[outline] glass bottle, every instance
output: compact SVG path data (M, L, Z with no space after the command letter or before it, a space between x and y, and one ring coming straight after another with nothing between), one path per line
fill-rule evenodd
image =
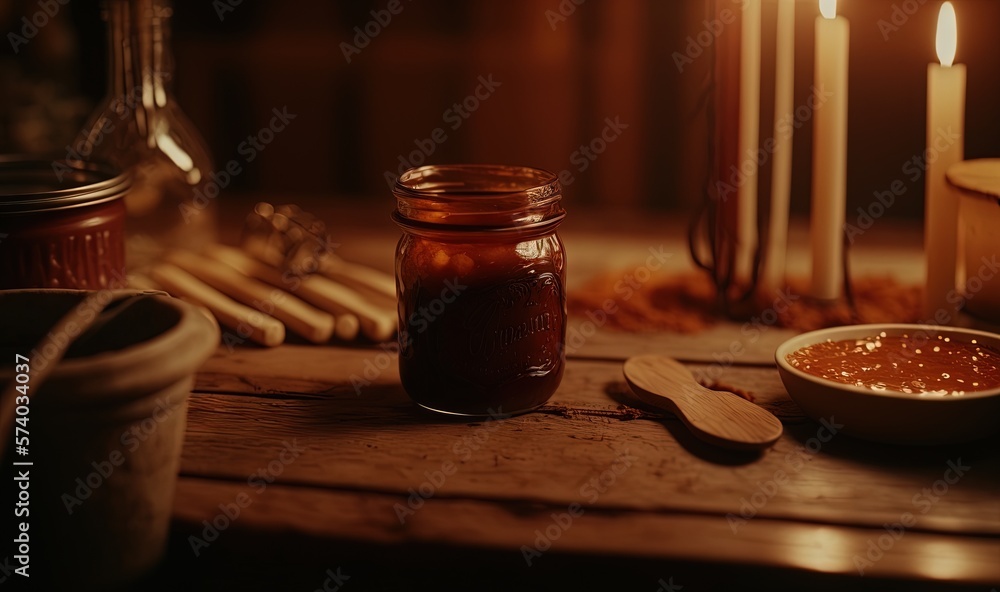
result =
M422 407L443 413L477 416L502 416L529 411L545 403L558 387L564 371L566 326L565 253L556 229L565 216L558 179L549 172L521 167L482 165L425 166L405 172L394 186L397 208L392 217L404 232L396 250L396 275L399 317L399 363L401 382L410 397Z
M215 234L215 216L204 189L209 182L212 164L209 152L201 136L179 107L173 93L174 62L170 46L170 19L172 10L169 0L104 0L103 15L108 24L109 65L107 94L86 124L74 149L76 153L67 156L105 163L131 171L134 182L126 200L127 265L132 269L149 264L165 249L179 247L196 248L212 240Z

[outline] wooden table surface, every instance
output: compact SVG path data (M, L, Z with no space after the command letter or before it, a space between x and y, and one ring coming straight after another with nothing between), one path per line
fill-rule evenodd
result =
M615 589L670 590L732 589L738 583L795 589L964 589L989 591L1000 579L1000 439L951 447L913 448L865 443L804 418L786 393L770 360L788 331L768 329L732 364L716 362L741 334L738 324L722 324L698 336L595 334L569 359L563 383L547 405L535 412L507 419L469 422L418 411L400 387L395 355L378 346L318 346L289 344L273 349L221 347L196 376L176 497L170 557L158 577L211 589L239 580L250 589L414 589L560 589L597 584ZM785 423L785 434L763 454L738 454L715 449L693 438L673 416L643 407L629 393L622 376L622 361L630 355L654 351L678 357L695 373L748 391ZM659 236L653 227L621 233L579 225L564 232L571 265L570 288L582 278L573 269L620 268L639 260ZM344 256L389 269L396 230L378 223L345 238ZM670 241L678 270L689 264L676 228Z

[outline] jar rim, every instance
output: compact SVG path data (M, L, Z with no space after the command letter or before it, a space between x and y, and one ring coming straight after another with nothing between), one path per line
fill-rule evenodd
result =
M449 165L428 165L408 170L397 179L393 192L397 202L397 208L393 215L393 220L406 229L445 230L452 232L483 231L493 233L510 231L537 232L559 223L566 215L560 204L561 189L557 176L547 170L521 166L486 164L453 164Z
M63 209L93 205L122 198L130 187L130 176L107 165L91 162L67 161L58 159L44 160L36 156L12 155L0 155L0 214L19 214ZM60 177L55 170L57 164L65 171Z
M394 191L397 195L440 199L457 198L497 197L521 194L532 196L561 195L557 176L548 170L526 166L485 164L449 164L445 165L427 165L406 170L396 181ZM506 184L500 182L505 179Z

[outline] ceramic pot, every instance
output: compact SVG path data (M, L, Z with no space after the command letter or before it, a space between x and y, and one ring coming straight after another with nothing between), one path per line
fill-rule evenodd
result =
M1000 252L1000 159L981 159L957 163L948 169L948 181L958 190L960 197L959 253L964 260L964 278L957 298L974 316L994 324L1000 324L1000 276L997 269L997 259Z
M89 335L47 335L53 325L66 314L78 314L81 324L102 311L83 302L87 292L56 290L15 290L0 292L0 349L5 353L0 379L5 385L15 378L15 354L26 356L32 377L50 363L53 344L44 340L76 340L42 384L31 384L27 413L30 436L30 454L21 457L7 444L3 471L29 469L31 500L30 529L33 584L43 581L52 588L109 589L138 578L158 562L165 549L186 424L187 403L196 369L217 349L219 326L196 307L161 293L103 291L110 303L105 314L123 306L122 311ZM30 467L12 466L12 462L31 461Z

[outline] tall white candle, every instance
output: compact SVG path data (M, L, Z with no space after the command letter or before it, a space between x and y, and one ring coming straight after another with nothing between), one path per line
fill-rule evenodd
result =
M836 0L820 0L821 16L816 20L815 91L829 93L829 99L814 112L813 174L811 224L812 266L812 295L821 299L836 299L841 295L843 287L843 233L846 203L849 38L849 22L836 14Z
M761 0L744 0L741 30L739 146L739 170L748 173L744 176L738 190L737 227L737 245L735 265L736 276L739 281L748 282L751 278L754 256L758 241L757 230L758 198L758 161L761 93Z
M957 20L952 2L944 2L939 14L936 48L940 64L930 64L928 71L927 138L928 162L926 176L925 219L925 254L927 263L924 304L924 315L927 320L933 319L939 310L954 311L954 306L947 301L948 293L956 288L957 245L959 198L948 185L945 176L949 166L964 159L966 66L953 64L957 48Z
M793 137L794 128L791 124L794 117L795 0L779 0L777 24L775 114L771 205L767 247L764 259L764 284L769 291L781 288L785 281L787 238L792 171Z

